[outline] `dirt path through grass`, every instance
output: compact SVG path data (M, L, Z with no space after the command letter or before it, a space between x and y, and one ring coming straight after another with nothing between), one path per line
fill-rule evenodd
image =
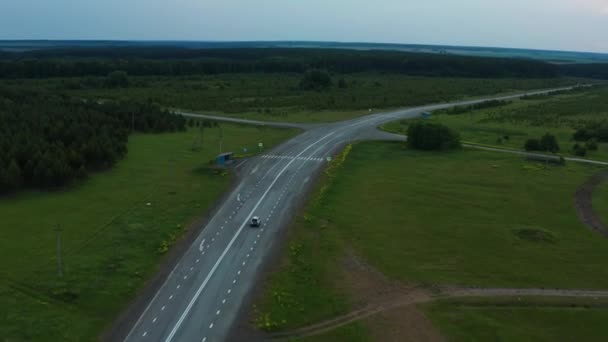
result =
M373 300L367 305L343 315L305 327L293 330L269 335L270 340L288 340L318 335L360 320L399 308L408 307L438 299L465 297L555 297L582 298L608 298L608 290L562 289L520 288L475 288L441 287L430 290L419 287L415 287L382 296Z
M600 217L594 210L592 205L593 191L604 181L608 178L608 171L603 171L596 174L591 177L577 189L575 196L575 206L577 214L582 223L591 229L598 232L608 239L608 228L602 221Z

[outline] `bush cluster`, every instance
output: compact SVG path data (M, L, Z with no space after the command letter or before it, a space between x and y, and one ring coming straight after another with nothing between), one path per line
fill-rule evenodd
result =
M524 149L527 151L539 151L550 152L554 153L559 152L560 149L555 136L548 133L544 135L539 139L533 138L529 139L525 142Z
M410 124L407 131L407 145L412 148L423 150L443 150L456 148L460 147L460 139L458 134L449 128L441 124L420 121Z

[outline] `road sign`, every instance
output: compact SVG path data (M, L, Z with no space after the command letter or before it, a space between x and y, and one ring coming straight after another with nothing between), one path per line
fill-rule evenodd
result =
M263 144L261 141L258 145L259 148L263 148Z

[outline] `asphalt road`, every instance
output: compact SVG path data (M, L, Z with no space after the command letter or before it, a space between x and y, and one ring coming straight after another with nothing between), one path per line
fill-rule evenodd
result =
M268 261L271 249L279 243L279 231L285 229L297 207L303 200L303 195L313 182L315 174L328 163L326 158L332 156L342 145L356 140L371 139L400 139L396 136L378 131L377 126L396 119L413 118L426 111L484 101L476 100L456 103L433 105L370 115L352 120L324 125L298 126L307 130L270 151L249 160L238 168L239 181L235 188L214 213L206 226L191 244L144 311L140 313L124 341L225 341L237 317L241 304L254 285L257 274L263 263ZM197 116L235 122L297 127L290 124L254 122L232 118L228 119L190 113L182 113L191 116ZM262 223L259 228L252 228L247 224L253 215L261 217ZM520 94L495 99L511 99L525 94ZM542 93L548 91L537 91L526 94Z

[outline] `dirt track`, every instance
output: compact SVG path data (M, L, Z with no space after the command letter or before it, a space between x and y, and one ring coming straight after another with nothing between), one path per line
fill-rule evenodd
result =
M608 291L596 290L584 290L525 288L521 289L517 288L459 288L448 287L438 289L438 291L432 294L426 290L413 288L403 293L396 293L379 298L374 302L369 304L365 307L335 318L317 323L313 325L290 331L275 333L269 336L271 340L286 340L311 336L318 335L345 325L388 311L402 307L412 306L419 303L428 302L436 299L466 297L505 297L518 296L525 297L529 296L538 297L569 297L592 298L608 298Z
M378 286L390 289L386 292L382 292L375 298L367 298L367 305L343 315L305 327L289 331L271 334L267 336L272 340L287 340L318 335L345 325L400 308L413 307L417 304L443 298L476 297L562 297L595 298L608 298L608 290L562 289L526 288L474 288L440 287L435 288L431 291L418 287L386 286L387 281L382 275L363 263L355 257L351 257L349 262L355 264L356 272L350 272L358 277L353 283L359 283L365 278L373 278L368 287ZM602 181L608 179L608 171L603 171L594 175L578 188L575 195L575 208L580 220L591 229L598 232L608 239L608 227L602 221L592 207L592 200L593 192Z
M575 196L575 206L578 217L586 226L608 238L608 227L604 224L599 216L592 207L592 200L593 192L601 182L608 178L608 171L603 171L596 174L591 177L577 189Z

